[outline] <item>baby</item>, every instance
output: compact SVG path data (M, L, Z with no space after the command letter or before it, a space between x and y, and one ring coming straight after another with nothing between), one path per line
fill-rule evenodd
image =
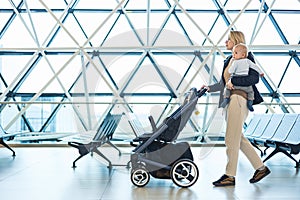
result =
M247 58L248 54L248 50L245 44L238 44L233 47L232 53L233 61L231 65L228 70L228 71L231 76L231 77L236 76L247 76L249 71L249 67L257 71L260 75L260 76L264 76L264 74L259 68L257 65ZM250 111L254 111L253 106L254 94L252 86L245 87L243 86L234 86L235 89L244 90L247 94L247 106ZM224 100L221 105L224 109L229 102L230 100L230 90L226 88L225 87L224 94Z

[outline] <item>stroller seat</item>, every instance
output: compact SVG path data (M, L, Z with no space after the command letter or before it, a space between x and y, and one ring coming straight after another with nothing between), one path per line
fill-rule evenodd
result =
M154 133L155 132L163 126L163 123L161 126L157 127L156 126L154 120L152 116L147 117L149 118L150 123L152 127L152 132L146 132L140 135L133 139L133 142L139 142L148 140ZM162 122L165 123L166 121L169 117L168 117Z
M134 142L139 142L148 140L153 134L154 133L145 133L137 137L132 140Z
M134 142L144 141L148 139L153 135L158 132L161 132L156 139L165 142L171 142L176 140L179 134L185 126L196 106L199 95L203 96L202 95L206 92L201 91L203 90L197 92L196 88L193 88L189 90L189 91L186 95L184 100L182 104L173 114L166 118L158 128L156 128L155 124L152 119L153 119L151 115L149 118L153 131L152 133L145 133L133 139Z

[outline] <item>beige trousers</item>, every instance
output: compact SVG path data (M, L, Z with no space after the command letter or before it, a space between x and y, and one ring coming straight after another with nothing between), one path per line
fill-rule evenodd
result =
M244 136L242 132L244 123L248 115L248 109L246 103L246 99L238 95L233 94L230 99L230 100L226 114L227 128L226 126L225 140L227 159L226 171L226 175L232 176L236 175L238 159L240 149L243 152L252 165L255 170L263 166L264 165L261 159L248 139Z

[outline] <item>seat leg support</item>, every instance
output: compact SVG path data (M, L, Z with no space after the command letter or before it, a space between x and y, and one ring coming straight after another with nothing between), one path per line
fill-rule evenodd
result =
M272 153L271 151L271 153L268 157L263 160L263 162L265 162L275 155L276 154L280 152L284 154L294 161L296 164L296 166L294 167L299 168L299 161L298 161L289 153L285 150L281 149L280 147L276 147Z
M111 142L109 141L107 141L108 144L119 152L119 155L120 157L122 153L121 152L119 148Z
M14 150L7 144L4 142L3 138L0 139L0 144L1 144L5 147L9 149L9 150L13 152L13 155L11 156L15 156L16 155Z
M103 154L97 149L95 148L93 151L107 161L109 165L108 164L108 168L112 169L110 168L112 168L112 164L110 160Z

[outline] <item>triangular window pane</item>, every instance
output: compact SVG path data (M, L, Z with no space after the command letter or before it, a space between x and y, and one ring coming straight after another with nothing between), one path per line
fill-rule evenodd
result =
M289 68L288 68L286 73L283 79L282 83L280 87L280 91L284 93L300 93L299 84L298 86L299 81L297 81L300 73L300 68L298 64L296 63L294 59L292 59L292 61L290 64ZM294 86L296 87L293 87Z

